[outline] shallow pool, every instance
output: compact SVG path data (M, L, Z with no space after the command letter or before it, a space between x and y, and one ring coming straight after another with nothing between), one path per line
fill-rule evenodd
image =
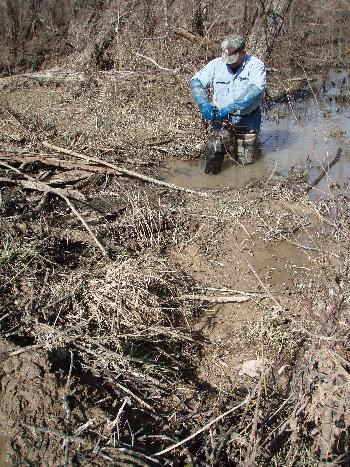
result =
M320 163L327 158L332 159L335 155L338 147L342 148L342 155L339 161L330 169L329 174L309 193L314 197L322 196L335 189L347 192L350 179L350 148L349 144L350 126L350 80L348 72L338 71L333 71L328 74L327 78L313 85L310 97L297 99L292 102L279 104L264 112L260 138L261 146L261 153L252 165L243 167L226 158L221 173L217 175L208 175L204 173L204 160L187 161L181 160L174 160L169 163L163 174L165 180L174 184L190 188L216 188L224 186L231 186L240 188L251 182L258 180L265 180L275 175L286 176L293 170L302 170L307 172L310 181L322 171Z

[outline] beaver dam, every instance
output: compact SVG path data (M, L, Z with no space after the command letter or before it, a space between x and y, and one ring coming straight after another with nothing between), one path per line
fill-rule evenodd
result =
M141 44L145 51L127 59L117 34L115 45L96 68L80 61L86 56L76 47L74 58L51 55L42 65L0 78L0 288L0 465L97 466L300 466L349 465L350 364L349 333L350 326L349 91L348 72L281 69L277 51L271 67L262 128L260 157L251 167L234 167L229 160L220 176L205 176L201 167L205 130L189 94L188 79L203 58L203 50L179 35L173 55L156 55L151 32L143 28L144 40L123 36L124 43ZM290 39L276 48L282 56ZM120 27L136 27L120 18ZM67 61L81 68L67 68ZM107 56L115 58L109 68ZM219 39L222 30L213 28Z

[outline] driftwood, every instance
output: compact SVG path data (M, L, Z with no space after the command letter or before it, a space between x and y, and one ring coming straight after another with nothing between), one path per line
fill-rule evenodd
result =
M322 173L316 177L310 182L305 191L308 193L312 188L316 186L329 171L331 167L337 163L340 159L342 151L342 149L338 147L336 154L332 160L328 161L324 161L321 163Z
M59 188L54 188L43 182L38 181L31 177L23 173L14 167L4 162L0 161L0 165L1 165L21 175L27 179L16 181L26 188L41 191L45 193L52 193L62 198L67 204L73 213L80 221L92 237L104 256L108 255L107 254L106 250L97 238L85 220L81 215L76 209L70 200L67 191ZM81 193L80 196L84 196Z
M119 167L111 163L95 157L86 156L80 153L57 146L51 144L46 141L43 141L43 146L51 149L58 152L73 156L74 157L86 160L86 161L96 163L113 169L121 173L130 177L136 178L144 181L162 186L167 188L194 194L198 196L205 197L211 196L207 193L193 190L182 187L166 182L144 175L138 172L133 171Z

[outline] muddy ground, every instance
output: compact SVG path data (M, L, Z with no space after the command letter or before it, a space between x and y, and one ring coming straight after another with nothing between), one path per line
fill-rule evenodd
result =
M1 301L0 435L0 465L250 465L344 465L348 462L349 346L349 200L333 186L330 198L310 201L307 170L303 167L286 178L273 176L255 182L239 190L226 187L189 192L139 179L117 168L135 171L159 181L168 161L177 158L185 162L201 157L206 131L190 98L187 82L190 74L149 69L141 72L107 72L76 74L55 70L1 79L1 156ZM235 406L240 406L209 427L208 423ZM166 449L198 431L203 431L172 449ZM85 160L61 148L95 159ZM271 80L271 94L281 92Z

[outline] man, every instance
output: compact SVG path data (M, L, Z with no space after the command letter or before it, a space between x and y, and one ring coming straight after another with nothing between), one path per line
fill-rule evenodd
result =
M266 76L265 67L262 61L246 52L245 43L243 39L235 35L229 35L223 40L221 47L223 52L222 56L211 61L193 76L190 82L190 86L193 98L199 108L203 119L211 122L208 143L205 150L206 164L205 173L219 173L226 152L230 152L229 145L234 141L234 153L236 161L244 165L253 162L253 155L261 123L261 104L266 82ZM211 91L213 95L213 103L209 102L207 90Z

